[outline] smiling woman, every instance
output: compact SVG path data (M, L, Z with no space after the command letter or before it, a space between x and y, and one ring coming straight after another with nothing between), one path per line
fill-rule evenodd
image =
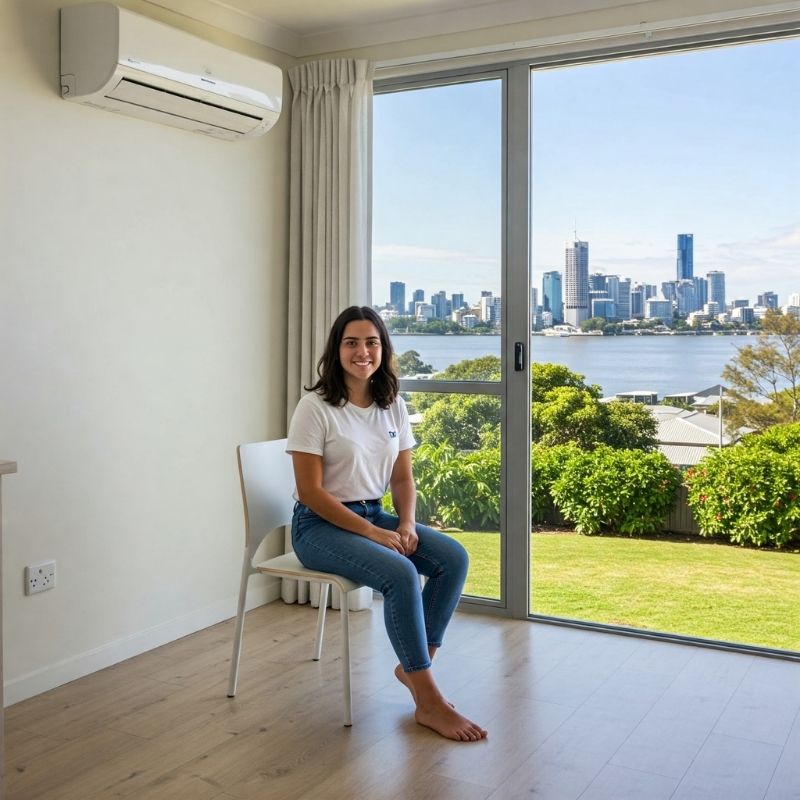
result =
M299 402L289 428L287 451L292 454L296 488L291 544L305 567L337 573L383 593L386 630L399 661L394 674L411 692L417 722L452 740L473 741L486 737L486 730L455 711L442 695L433 678L430 666L460 597L467 571L468 557L463 547L450 537L416 522L416 492L411 466L411 449L415 443L407 412L392 365L392 346L381 318L369 307L351 306L336 318L318 366L319 379ZM384 512L381 499L389 487L397 516ZM421 592L419 575L428 578Z

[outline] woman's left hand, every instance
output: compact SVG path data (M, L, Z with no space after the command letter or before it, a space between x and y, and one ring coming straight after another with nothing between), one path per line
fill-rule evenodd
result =
M397 531L400 535L403 548L406 556L410 556L416 551L418 543L418 536L415 528L415 524L411 522L401 522L398 526Z

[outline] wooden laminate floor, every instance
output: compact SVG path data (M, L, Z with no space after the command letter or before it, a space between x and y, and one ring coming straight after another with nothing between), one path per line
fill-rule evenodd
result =
M248 614L238 696L225 698L233 621L223 623L6 709L6 796L8 800L99 800L107 798L174 800L290 800L296 798L387 800L506 800L535 797L547 800L643 800L713 798L724 800L787 800L800 797L800 664L764 658L470 614L456 614L436 666L439 682L456 706L490 729L488 741L454 744L415 724L407 692L391 675L395 663L383 629L381 603L352 615L354 726L342 727L338 612L330 612L323 661L310 662L315 610L276 602Z

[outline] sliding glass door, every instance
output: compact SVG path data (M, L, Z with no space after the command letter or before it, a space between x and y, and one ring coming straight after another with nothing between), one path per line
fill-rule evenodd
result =
M800 458L798 444L775 448L752 444L758 418L729 368L739 360L744 378L777 383L777 404L761 394L754 409L776 423L792 416L781 412L778 340L759 337L769 313L792 323L792 294L798 291L800 143L795 109L800 96L800 39L776 41L531 71L533 280L539 295L533 343L534 522L531 568L531 612L539 615L782 650L800 650L800 623L793 610L800 599L800 556L791 552L798 539L776 516L791 515L797 492L782 492L782 459ZM767 357L741 362L740 350L757 342Z
M389 324L419 444L414 454L421 517L466 543L472 562L465 600L496 606L498 613L609 627L779 651L800 650L800 627L792 610L800 600L800 528L790 529L800 493L783 479L800 455L800 433L775 431L757 441L751 434L767 410L780 423L789 407L786 372L778 377L772 398L747 397L734 372L753 355L747 345L774 346L776 321L800 318L796 187L800 182L798 125L800 39L608 59L590 55L579 63L524 64L378 82L374 106L373 243L372 300ZM728 492L728 454L742 462L741 492L762 496L759 510Z
M516 287L507 267L514 243L510 239L507 193L514 186L507 173L509 143L507 70L480 74L450 76L431 81L382 84L374 102L372 300L389 327L418 445L413 455L419 495L418 517L461 541L469 551L471 565L465 592L470 599L503 607L508 605L506 571L510 506L507 499L509 412L516 405L509 388L527 386L527 321L514 321L520 306L513 298L527 292L527 251L519 259L523 269ZM517 374L509 360L513 339L521 343Z

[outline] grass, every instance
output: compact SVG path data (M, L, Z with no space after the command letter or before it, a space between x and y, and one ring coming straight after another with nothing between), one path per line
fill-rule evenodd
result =
M748 549L699 540L651 539L605 536L584 536L569 532L532 533L532 613L612 624L788 650L800 651L800 553ZM498 533L449 533L463 543L470 554L471 563L465 593L479 596L499 598L500 537Z

